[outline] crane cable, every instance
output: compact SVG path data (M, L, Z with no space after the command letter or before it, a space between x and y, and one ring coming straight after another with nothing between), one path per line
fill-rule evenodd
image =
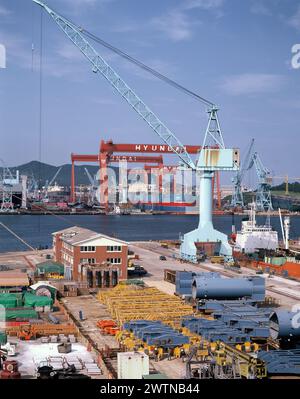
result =
M87 30L83 27L78 25L69 19L58 13L53 9L56 14L66 21L63 21L72 24L73 28L78 31L83 35L87 37L110 50L128 61L132 63L156 77L161 80L184 93L192 97L201 102L207 106L212 107L217 107L214 103L208 100L196 93L173 80L154 69L150 67L142 62L131 56L122 50L114 46L92 33Z
M159 72L121 50L105 41L97 36L82 28L79 28L82 34L93 40L98 43L132 63L144 70L148 72L154 76L170 85L186 94L211 107L215 104L201 96L196 93L173 80Z
M36 251L36 249L29 244L23 239L7 226L2 222L0 222L0 225L15 237L25 245L29 248L34 251Z

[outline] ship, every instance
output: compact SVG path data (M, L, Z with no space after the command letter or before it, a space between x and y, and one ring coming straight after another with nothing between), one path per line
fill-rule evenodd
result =
M256 211L255 202L250 204L249 216L247 220L243 220L242 223L241 230L237 232L235 239L235 243L234 250L241 253L250 254L256 252L262 249L267 250L272 250L276 251L279 247L278 238L278 233L274 230L270 224L270 220L268 217L266 224L262 225L258 225L256 221Z
M289 241L290 219L288 216L284 218L284 222L282 222L281 214L279 214L281 222L283 241L282 245L279 244L278 237L278 233L271 228L270 223L260 226L256 225L255 210L255 206L251 203L250 215L249 220L243 221L241 229L237 234L232 236L233 240L234 257L237 262L242 266L251 268L255 270L259 273L267 273L271 275L275 275L287 278L291 278L300 279L300 253L289 248Z

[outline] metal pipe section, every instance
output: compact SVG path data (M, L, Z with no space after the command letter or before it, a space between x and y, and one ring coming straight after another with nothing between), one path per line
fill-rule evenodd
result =
M250 299L254 301L260 301L264 300L265 294L265 281L263 278L259 277L233 278L229 279L221 278L212 278L208 279L195 276L193 280L192 287L192 297L195 299L239 299L243 298Z
M212 203L213 205L212 196L212 184L213 172L203 172L200 177L200 193L201 191L200 206L199 228L213 228L212 221Z
M285 339L295 339L300 338L300 309L298 312L294 312L286 310L277 310L270 315L270 336L274 339L282 338Z

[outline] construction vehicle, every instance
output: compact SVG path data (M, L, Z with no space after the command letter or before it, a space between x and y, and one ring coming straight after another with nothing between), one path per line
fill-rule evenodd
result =
M164 248L168 249L169 245L166 243L162 242L161 245L162 248Z
M218 342L215 350L210 352L214 360L216 365L216 373L215 378L226 378L227 371L231 376L231 378L261 379L266 378L267 374L266 366L264 362L251 354L252 353L247 353L238 349L237 348L222 342ZM242 349L242 346L239 348Z
M138 265L132 264L130 268L129 266L127 269L128 277L137 276L143 276L147 274L148 273L146 269L143 268L145 267Z

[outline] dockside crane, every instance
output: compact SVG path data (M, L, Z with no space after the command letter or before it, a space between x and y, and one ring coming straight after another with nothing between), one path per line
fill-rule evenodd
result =
M254 165L258 179L259 183L256 192L256 197L255 201L256 205L256 209L259 211L266 211L273 210L271 195L271 182L272 180L270 172L263 164L261 159L258 153L255 151L250 160L248 169L251 169Z
M86 167L84 169L86 174L88 178L90 183L89 192L89 204L92 205L94 201L96 191L98 187L97 184L96 179L92 177L90 173Z
M251 141L247 152L245 156L244 160L241 161L241 165L239 170L236 173L232 179L233 185L233 193L231 203L231 207L234 208L239 207L244 208L245 204L244 205L244 201L242 189L242 183L244 176L246 172L249 168L249 163L253 149L254 143L254 139L251 139Z
M0 160L1 164L2 162L2 175L0 178L0 190L2 193L1 197L2 197L1 201L0 212L2 213L13 212L14 208L13 201L13 196L12 185L11 183L14 179L10 169L6 166L5 162L1 159Z
M49 189L55 181L55 180L61 171L62 169L62 167L60 167L56 172L50 181L50 183L47 179L45 186L45 194L43 199L44 201L48 201L48 195Z
M200 215L198 228L184 235L181 240L180 255L182 259L197 262L197 244L203 244L215 245L216 252L224 256L225 261L232 261L232 249L228 242L228 236L214 229L212 221L212 179L215 171L230 171L239 169L239 149L226 149L225 147L217 113L218 107L213 103L199 96L197 97L208 109L208 122L202 146L196 162L194 162L181 142L144 102L99 54L88 41L86 37L94 39L94 35L90 34L81 27L77 26L56 12L39 0L33 0L47 12L65 34L89 61L92 67L93 72L101 74L121 96L170 148L173 152L177 154L181 161L200 175Z

